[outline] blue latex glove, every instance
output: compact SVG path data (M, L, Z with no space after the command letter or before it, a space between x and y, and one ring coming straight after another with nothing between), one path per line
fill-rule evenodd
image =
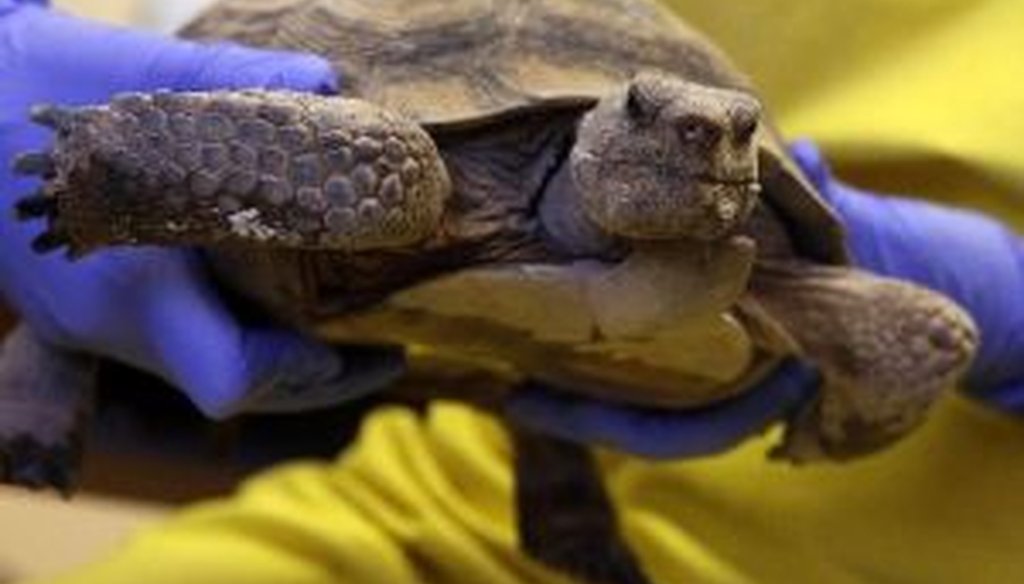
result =
M0 214L0 291L41 338L60 346L111 357L156 374L183 390L205 414L220 417L239 411L292 411L334 404L385 384L400 370L400 356L376 353L367 358L345 360L336 352L293 331L243 325L233 318L206 279L201 260L195 252L150 248L99 252L73 264L59 256L40 256L31 251L28 244L44 227L39 222L19 223L7 212ZM50 135L27 121L30 106L38 103L79 104L104 102L117 92L259 87L288 88L313 92L334 92L336 76L327 62L312 56L249 49L226 44L202 45L87 22L46 10L40 3L0 0L0 189L9 209L15 200L39 187L37 180L14 177L7 164L17 153L45 148Z
M981 332L981 348L966 381L969 392L1005 409L1024 413L1024 251L1019 238L1001 223L980 214L903 198L885 197L852 188L834 179L815 145L803 141L792 148L797 161L839 215L849 231L849 244L856 264L877 273L915 282L953 297L972 314ZM702 456L724 451L788 414L814 391L818 379L809 369L789 362L759 388L745 395L702 410L683 413L617 406L535 388L512 397L507 411L520 422L567 439L605 444L642 455L661 458Z
M838 213L848 228L850 248L857 264L876 273L911 281L945 294L954 299L969 312L979 327L981 342L976 359L966 378L966 389L972 394L1004 409L1024 414L1024 246L1020 237L1005 225L988 216L976 212L893 196L882 197L844 184L834 178L817 148L807 141L794 144L792 152L798 163Z
M608 446L642 456L654 458L686 458L707 456L726 451L750 436L766 429L773 423L784 417L812 393L817 381L817 373L793 359L785 363L756 389L713 405L683 412L650 408L624 406L551 390L538 386L526 388L510 396L505 404L505 413L522 425L570 441Z

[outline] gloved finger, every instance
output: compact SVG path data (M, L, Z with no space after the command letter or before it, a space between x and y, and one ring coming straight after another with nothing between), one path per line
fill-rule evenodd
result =
M804 173L819 190L824 190L832 173L829 166L820 150L814 142L808 139L799 139L792 142L789 149L794 160Z
M572 441L605 445L652 458L694 457L715 454L734 446L750 435L762 431L773 422L783 417L796 405L806 399L816 384L817 376L809 367L794 360L785 363L765 381L751 392L704 408L684 411L627 407L533 387L511 395L506 405L506 413L514 420L535 429Z
M877 209L884 205L880 198L868 196L834 178L830 165L819 148L812 140L801 139L790 143L790 152L794 160L825 200L839 215L846 227L852 231L849 233L852 250L859 264L875 266L871 261L882 261L881 252L877 245L873 220Z
M313 55L281 51L249 48L227 43L203 44L181 41L174 41L155 54L150 66L151 74L147 80L150 85L157 88L163 87L182 90L229 89L255 88L288 89L326 94L336 93L338 89L337 77L331 66L325 59Z
M287 329L246 327L239 323L200 271L197 260L189 256L187 269L182 273L164 275L159 281L174 282L174 286L147 290L140 342L151 345L135 349L134 364L159 374L184 392L209 417L225 417L247 407L278 411L306 409L334 404L359 396L386 383L400 370L400 360L393 356L368 359L360 366L345 363L337 352L315 340Z
M0 0L0 18L18 7L14 0Z
M242 400L234 404L226 415L243 412L258 413L293 413L330 407L365 396L392 383L403 373L405 366L404 352L397 348L357 347L353 346L332 348L293 332L281 329L247 331L245 351L250 362L262 364L255 375L257 381Z
M5 57L15 60L18 68L28 71L62 72L60 83L77 89L69 93L68 103L89 103L108 99L111 94L128 91L233 89L258 87L285 88L309 92L332 93L337 90L337 76L328 62L318 56L282 51L248 48L228 43L207 44L168 37L149 32L91 22L38 7L25 6L16 23L5 29L0 37L0 45L10 44L11 50Z
M835 178L829 165L823 154L814 142L805 139L793 142L790 146L790 152L797 164L828 204L837 214L846 228L847 242L855 263L884 275L910 276L906 273L900 274L898 267L912 262L899 261L915 253L914 245L904 247L902 243L907 228L914 228L903 224L901 214L882 197L855 188L845 184ZM928 209L921 206L921 213L928 213ZM905 202L901 204L912 205L916 203Z

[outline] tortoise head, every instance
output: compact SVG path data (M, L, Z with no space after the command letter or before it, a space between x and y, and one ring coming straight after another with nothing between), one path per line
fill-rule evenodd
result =
M743 92L705 86L662 74L640 74L621 90L601 100L581 121L572 158L573 178L580 192L584 210L591 220L608 233L632 239L668 239L687 238L710 241L726 237L741 226L753 208L759 193L756 138L760 117L759 101Z

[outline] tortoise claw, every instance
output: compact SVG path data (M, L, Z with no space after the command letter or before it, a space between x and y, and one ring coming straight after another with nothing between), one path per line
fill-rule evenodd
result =
M13 165L13 169L16 174L27 175L40 176L45 179L53 179L56 175L56 162L51 154L46 152L30 152L18 156L15 160Z
M36 490L52 487L66 495L70 494L75 481L76 457L73 444L63 444L46 447L27 436L19 436L12 440L0 439L0 482Z
M21 199L16 202L15 207L16 217L20 220L28 220L47 217L53 217L57 210L57 205L55 198L45 195L40 191L35 194Z
M62 248L71 244L70 240L66 235L52 231L46 231L41 234L32 241L31 246L34 251L41 254L45 254Z
M36 123L58 131L66 131L70 129L71 123L74 117L73 113L70 109L52 105L37 105L32 107L30 114L30 119Z
M7 475L10 482L33 489L41 489L49 484L49 473L46 463L31 449L22 447L14 449L8 461Z

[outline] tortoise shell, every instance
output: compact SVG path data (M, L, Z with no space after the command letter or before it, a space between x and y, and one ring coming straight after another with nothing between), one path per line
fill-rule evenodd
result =
M221 250L213 258L228 286L333 341L398 344L410 348L418 370L446 378L473 376L483 368L502 385L523 375L603 397L672 406L691 406L734 394L761 376L777 359L763 352L733 305L742 295L749 273L742 269L744 251L730 250L710 263L680 257L658 259L649 267L657 272L678 268L677 284L705 309L700 318L661 323L644 333L609 339L593 336L592 314L575 309L587 302L574 278L562 279L548 263L562 263L532 233L496 236L492 227L462 221L439 251L428 246L358 254L311 251ZM419 122L437 142L455 180L456 198L464 202L494 194L474 192L474 185L459 185L458 157L545 136L571 134L575 121L602 98L642 72L663 72L704 85L754 93L750 83L711 42L659 4L647 1L601 0L423 2L419 0L354 1L224 0L182 30L184 36L205 40L228 39L258 46L309 51L327 57L338 73L343 95L360 98ZM769 123L758 137L762 196L784 222L788 238L800 254L824 263L845 263L842 229L820 197L790 161ZM630 276L603 287L609 297L598 311L620 312L660 302L656 296L636 294L645 287ZM488 204L460 215L512 216L522 202L505 206Z
M452 1L384 0L369 3L356 0L221 0L180 31L183 36L208 40L227 39L258 46L307 51L327 57L338 73L343 95L361 98L415 120L436 134L472 126L485 126L526 110L549 110L561 107L591 108L597 100L644 71L660 71L705 85L754 93L751 83L712 42L665 7L653 0L456 0ZM770 122L762 146L762 180L778 184L764 193L783 212L802 255L830 263L847 263L842 228L816 192L790 160Z

